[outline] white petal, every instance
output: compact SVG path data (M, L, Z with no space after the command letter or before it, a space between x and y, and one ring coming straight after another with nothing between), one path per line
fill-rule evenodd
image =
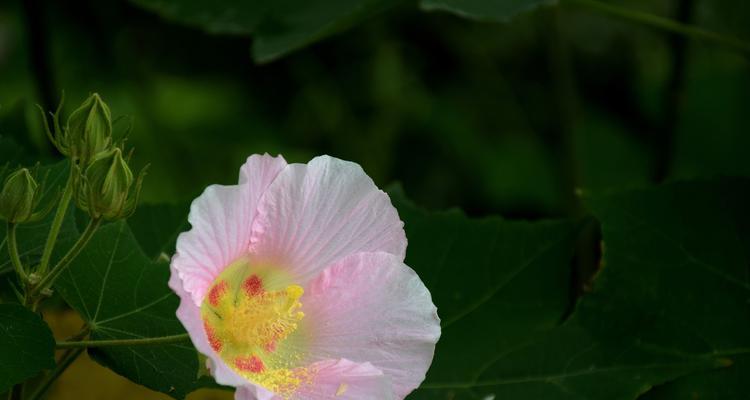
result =
M281 264L291 272L297 282L303 284L328 266L342 258L356 253L380 251L392 254L402 261L405 255L406 241L403 225L387 194L379 190L358 164L326 156L314 158L308 165L291 164L282 172L268 189L259 204L257 217L254 222L251 243L252 252L261 258Z

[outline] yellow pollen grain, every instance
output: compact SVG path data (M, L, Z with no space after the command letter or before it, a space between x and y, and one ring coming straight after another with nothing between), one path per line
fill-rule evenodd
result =
M341 383L338 388L335 395L338 396L340 396L344 394L347 390L348 389L348 385L345 383Z

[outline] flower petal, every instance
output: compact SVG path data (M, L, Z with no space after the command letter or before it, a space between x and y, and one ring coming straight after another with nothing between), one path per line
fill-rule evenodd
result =
M403 225L387 194L379 190L359 165L327 156L312 159L308 165L293 164L284 170L271 185L259 203L257 216L254 222L250 250L259 257L284 266L292 273L296 282L302 284L316 276L319 272L339 259L355 253L380 251L390 253L402 261L405 255L406 241Z
M298 389L297 394L298 398L308 400L326 399L349 400L390 400L394 398L393 392L387 377L378 369L369 363L357 363L344 359L335 360L331 359L318 362L312 365L309 369L317 371L310 384L304 385Z
M346 258L328 268L305 288L306 292L301 299L306 324L304 328L310 337L308 349L311 362L332 358L344 358L357 362L369 362L384 372L391 382L398 398L403 398L422 382L431 363L436 343L440 336L440 322L429 292L415 272L403 263L400 258L386 253L360 253Z
M259 386L253 385L238 387L235 393L235 400L281 400L281 398L273 393Z
M191 295L196 305L200 304L208 288L216 277L225 267L248 251L250 241L252 221L255 217L258 201L272 182L287 165L282 156L277 157L252 155L241 169L239 185L226 186L216 185L209 186L198 198L193 201L188 219L192 227L190 231L182 233L177 240L176 253L172 261L173 268L182 280L184 289Z

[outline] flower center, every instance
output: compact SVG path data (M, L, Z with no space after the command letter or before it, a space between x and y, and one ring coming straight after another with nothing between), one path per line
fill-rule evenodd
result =
M281 395L293 392L305 378L305 370L295 367L299 360L300 337L294 334L304 316L300 309L302 305L299 300L304 292L300 285L286 284L275 277L271 269L253 268L245 259L229 265L214 281L203 302L201 309L204 326L210 345L235 372L249 380Z

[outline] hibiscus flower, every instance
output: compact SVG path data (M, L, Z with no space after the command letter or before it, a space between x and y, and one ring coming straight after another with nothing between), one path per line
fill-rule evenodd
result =
M219 384L237 387L235 399L348 399L367 400L402 399L422 383L440 336L439 318L429 292L415 272L404 263L407 241L400 219L387 194L379 190L358 164L326 156L316 157L307 164L287 164L283 157L252 155L240 170L239 185L211 185L193 202L188 219L193 229L180 235L172 262L170 286L182 299L177 314L198 350L207 356L208 369Z

